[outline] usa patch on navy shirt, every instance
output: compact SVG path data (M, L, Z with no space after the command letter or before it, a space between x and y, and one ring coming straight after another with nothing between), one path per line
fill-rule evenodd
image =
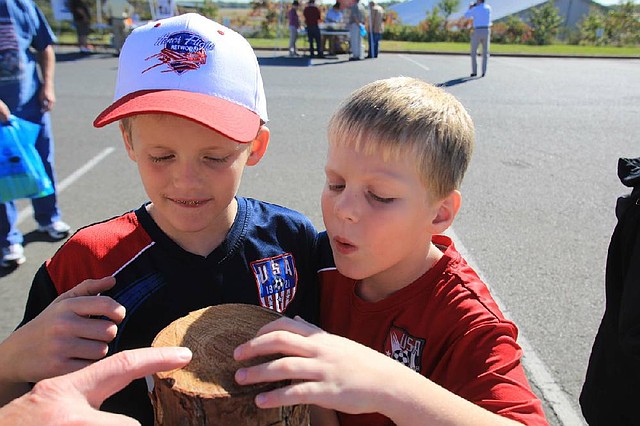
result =
M284 313L289 303L294 299L297 288L298 278L293 255L289 253L286 253L281 255L251 262L251 266L255 277L260 299L261 306L265 307L280 313Z

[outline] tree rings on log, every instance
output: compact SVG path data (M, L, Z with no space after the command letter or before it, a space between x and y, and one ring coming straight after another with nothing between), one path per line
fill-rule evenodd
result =
M153 374L154 386L150 394L154 409L156 426L206 425L231 426L306 426L310 423L308 406L302 405L269 409L260 409L254 403L255 396L259 393L288 385L291 381L284 381L243 386L236 383L234 377L238 368L259 364L279 357L259 357L247 362L236 362L233 357L233 351L238 345L251 339L262 326L278 318L280 314L262 307L242 304L222 304L198 310L173 322L159 332L151 346L186 346L194 353L191 361L185 368Z

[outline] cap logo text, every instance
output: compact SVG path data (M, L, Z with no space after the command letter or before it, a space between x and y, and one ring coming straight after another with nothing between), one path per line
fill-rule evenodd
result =
M173 72L181 74L187 71L197 69L206 63L207 57L207 52L213 50L215 46L213 42L205 40L197 34L185 31L170 34L166 34L158 38L154 45L157 46L162 46L160 52L145 59L146 60L155 60L160 61L141 72L144 73L156 67L164 65L167 67L161 72Z

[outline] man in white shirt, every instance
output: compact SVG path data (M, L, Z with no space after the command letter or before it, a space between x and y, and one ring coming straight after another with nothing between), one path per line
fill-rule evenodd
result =
M127 34L126 27L126 20L133 16L134 10L133 6L125 0L107 0L103 5L103 11L111 26L113 38L113 46L116 50L116 54L119 55Z
M156 20L168 18L178 15L177 5L175 0L156 0L155 16L153 18Z
M471 77L477 76L477 53L478 45L482 43L482 76L485 76L487 67L490 41L491 15L491 7L485 4L485 0L478 0L474 3L471 3L465 15L465 17L473 20L473 32L471 36L471 56L472 70Z

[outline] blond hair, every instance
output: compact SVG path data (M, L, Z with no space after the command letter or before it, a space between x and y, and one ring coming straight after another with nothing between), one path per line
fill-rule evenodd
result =
M443 90L418 79L406 77L395 77L369 83L351 94L331 117L328 128L328 137L330 145L349 146L368 155L382 155L385 160L411 154L415 158L417 170L427 189L438 199L446 197L450 192L460 187L472 154L474 142L474 127L471 118L458 100Z
M134 117L135 116L127 116L129 117L124 117L120 119L120 122L124 130L129 138L130 141L131 139L132 128L132 124Z

